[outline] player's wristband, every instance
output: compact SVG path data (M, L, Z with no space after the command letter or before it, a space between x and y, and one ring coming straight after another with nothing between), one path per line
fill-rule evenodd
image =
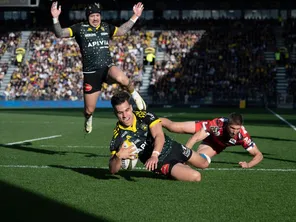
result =
M55 24L59 23L59 22L58 18L53 18L53 24Z
M137 15L135 19L130 18L132 19L130 19L133 23L137 23L136 22L139 17Z
M153 151L152 153L153 154L151 155L156 154L157 158L160 154L161 153L157 151Z
M119 153L115 153L115 155L119 158L120 158L120 154Z

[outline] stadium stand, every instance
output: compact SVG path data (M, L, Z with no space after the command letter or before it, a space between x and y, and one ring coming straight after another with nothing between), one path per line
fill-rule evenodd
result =
M131 33L125 37L114 39L110 44L111 54L115 62L135 84L137 89L149 104L237 104L242 100L247 100L249 104L260 105L274 105L279 101L295 101L295 68L296 60L295 29L295 12L287 10L287 16L278 10L191 10L190 2L184 1L182 10L178 8L178 3L174 2L170 6L173 10L154 10L154 16L149 8L143 19L139 19ZM47 20L43 22L37 21L38 13L27 16L28 23L22 18L17 23L14 18L5 19L5 25L13 27L24 25L24 30L20 32L8 32L1 36L0 45L1 66L0 79L0 93L5 100L82 100L82 86L81 59L78 46L73 39L57 39L48 29L53 23ZM83 9L78 7L74 9L66 6L67 15L63 25L68 25L84 19ZM118 16L107 11L103 16L116 24L122 24L129 16L129 11L118 11ZM119 86L105 84L102 89L101 100L109 100ZM148 47L154 48L156 58L154 64L144 63L145 51ZM22 63L17 62L15 51L17 47L23 47L27 50ZM109 9L113 6L106 2L105 9Z

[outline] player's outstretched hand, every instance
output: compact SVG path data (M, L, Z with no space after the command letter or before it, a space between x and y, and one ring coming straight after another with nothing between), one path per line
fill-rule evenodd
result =
M239 162L239 165L243 168L250 168L247 162L243 161L244 162Z
M157 169L158 157L156 156L152 156L146 161L145 166L147 170L152 171L156 169Z
M136 16L140 17L144 8L144 4L143 6L142 2L138 2L137 4L133 6L133 11Z
M53 18L58 18L61 13L61 4L58 8L58 2L56 1L57 2L53 2L51 8L51 13Z

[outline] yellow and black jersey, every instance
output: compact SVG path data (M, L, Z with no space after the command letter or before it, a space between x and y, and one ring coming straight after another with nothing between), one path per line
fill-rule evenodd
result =
M154 114L150 112L142 111L135 111L134 114L135 118L132 126L126 127L123 126L118 122L114 130L113 137L110 144L110 148L111 154L118 151L125 140L129 140L129 141L134 143L138 149L139 153L138 156L141 162L144 163L150 158L154 148L154 139L151 134L150 128L156 124L160 123L160 119ZM165 155L171 148L172 144L172 140L165 135L165 144L161 153L161 156Z
M103 22L101 22L100 26L96 28L92 27L92 26L85 22L81 22L73 25L69 28L70 36L75 38L80 48L83 60L83 73L90 73L102 68L109 66L113 63L110 53L109 48L109 41L116 33L118 28L116 26Z

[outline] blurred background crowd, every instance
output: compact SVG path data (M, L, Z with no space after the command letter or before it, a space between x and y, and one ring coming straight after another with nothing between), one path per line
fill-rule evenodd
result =
M177 16L172 16L162 20L158 27L159 18L154 19L141 19L132 31L122 38L115 38L110 43L110 51L116 65L121 68L134 83L137 89L149 103L180 104L222 103L241 100L254 101L264 104L275 101L284 96L290 96L295 102L296 94L296 82L295 19L291 15L284 19L280 15L273 18L260 16L248 18L213 18L214 12L210 18L184 18ZM25 23L26 19L12 19L5 19L6 26L15 27L16 23L24 25L24 30L2 30L0 37L0 75L1 99L6 100L69 100L74 101L83 99L82 89L83 85L82 67L80 50L74 39L56 38L53 33L49 24L42 28L31 19L32 24ZM103 84L100 100L109 100L118 88L116 84L111 85ZM107 17L106 21L116 25L123 24L124 19L112 19ZM73 15L68 22L72 24L84 19Z

